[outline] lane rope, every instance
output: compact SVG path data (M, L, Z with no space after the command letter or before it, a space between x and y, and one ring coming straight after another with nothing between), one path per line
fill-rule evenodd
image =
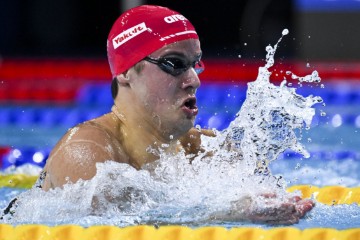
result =
M116 239L127 240L212 240L257 240L261 239L272 240L308 240L312 239L321 240L358 240L360 236L360 228L342 230L338 230L330 228L313 228L302 230L291 227L284 227L268 229L255 228L251 227L246 227L227 229L223 227L203 227L195 229L183 226L162 226L158 228L151 226L133 226L121 228L114 226L93 226L86 228L75 225L63 225L51 227L44 225L19 225L15 227L5 224L0 224L0 239L9 239L18 240L23 239L40 240L47 240L51 239L62 240L77 240L81 239L88 240L112 240Z

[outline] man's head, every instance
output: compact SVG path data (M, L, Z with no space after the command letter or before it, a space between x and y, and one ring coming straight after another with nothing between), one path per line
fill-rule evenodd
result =
M198 36L193 25L182 15L174 11L164 7L148 5L143 5L131 9L123 13L114 23L109 34L107 42L107 53L111 71L113 78L124 72L147 56L166 45L188 39L198 39Z
M200 62L201 54L200 43L194 28L188 20L178 13L163 7L153 6L140 6L125 13L117 20L112 29L108 41L108 56L113 78L112 91L115 102L127 118L142 122L141 126L152 129L156 128L164 136L174 135L179 136L188 131L193 125L197 110L195 92L200 85L200 81L197 75L203 69ZM116 95L119 90L119 96Z

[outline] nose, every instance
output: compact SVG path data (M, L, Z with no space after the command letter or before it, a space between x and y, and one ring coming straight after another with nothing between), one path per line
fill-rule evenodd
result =
M197 74L194 69L195 68L191 68L183 74L182 89L188 90L186 89L191 89L195 90L199 88L201 84L200 80Z

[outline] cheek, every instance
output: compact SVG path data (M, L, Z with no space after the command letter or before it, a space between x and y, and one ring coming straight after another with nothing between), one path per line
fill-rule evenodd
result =
M168 82L165 82L161 83L157 83L147 86L147 96L146 98L149 103L153 103L155 105L166 107L170 105L174 105L177 101L176 97L177 93L177 86Z
M139 79L136 83L136 90L138 99L142 99L141 100L146 108L151 111L162 112L173 109L177 102L176 98L177 98L180 86L178 86L179 82L171 76L164 73L156 68L153 69L149 67L144 69L142 73L143 78Z

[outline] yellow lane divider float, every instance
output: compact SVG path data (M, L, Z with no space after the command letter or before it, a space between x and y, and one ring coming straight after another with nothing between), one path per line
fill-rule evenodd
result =
M303 198L310 198L312 195L316 200L318 202L329 205L342 204L353 204L355 203L360 204L360 187L354 187L350 188L341 186L327 186L319 188L319 187L308 185L296 185L288 188L287 191L289 192L300 191Z
M25 225L13 226L5 224L0 224L0 240L48 240L52 239L61 240L159 240L253 240L340 240L360 240L360 228L342 230L338 230L330 228L312 228L301 230L291 227L266 229L247 227L227 229L223 227L203 227L195 229L182 226L162 226L158 228L151 226L133 226L122 228L114 226L93 226L86 228L76 225L63 225L51 227L43 225ZM314 197L319 202L330 205L339 204L360 204L360 187L349 188L340 186L335 186L319 187L307 185L290 186L287 190L288 192L300 191L304 198ZM23 188L30 188L35 182L38 176L32 176L18 174L14 175L0 175L0 187Z
M38 178L38 176L27 175L23 174L8 174L6 175L0 174L0 188L3 187L19 188L23 188L27 189L32 187L35 183Z
M4 224L0 226L0 239L3 240L81 240L360 240L360 228L356 229L338 230L330 228L316 228L301 230L291 227L286 227L266 229L248 227L227 229L223 227L205 227L194 229L182 226L163 226L157 229L151 226L134 226L121 228L113 226L93 226L86 228L75 225L65 225L50 227L43 225L20 225L15 227Z

